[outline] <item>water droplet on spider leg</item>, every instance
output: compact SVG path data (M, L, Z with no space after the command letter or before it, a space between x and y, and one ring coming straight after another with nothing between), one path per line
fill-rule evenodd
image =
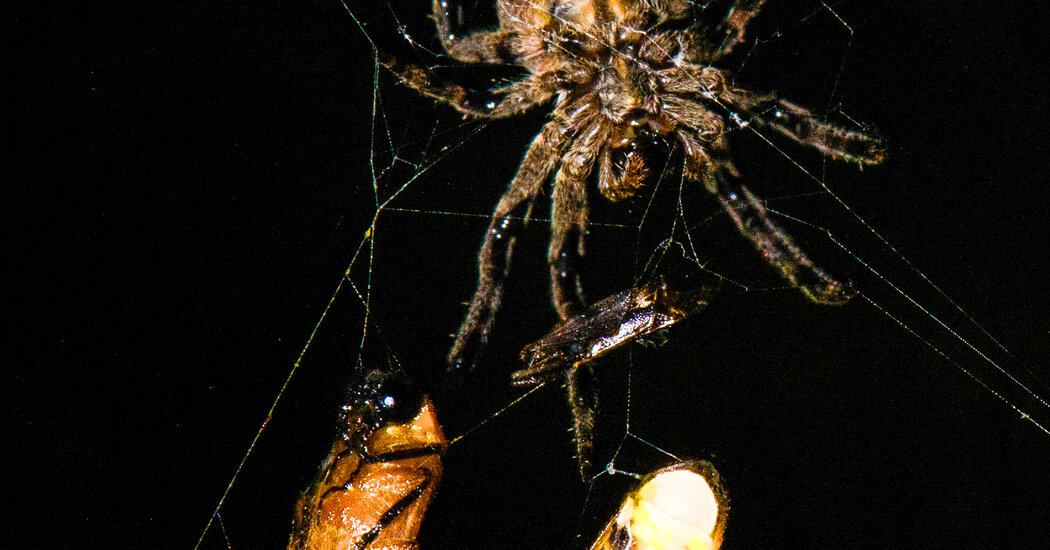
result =
M491 228L490 232L497 240L505 238L504 232L510 228L511 220L507 217L506 217L500 221L499 225Z

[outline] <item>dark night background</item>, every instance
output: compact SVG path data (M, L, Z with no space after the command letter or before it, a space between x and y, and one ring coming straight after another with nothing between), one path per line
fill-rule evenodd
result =
M370 44L338 1L202 2L56 7L9 16L11 68L4 103L7 135L3 308L16 328L2 353L5 431L14 464L6 471L3 547L192 548L375 214L369 151L379 171L390 165L389 143L403 160L379 178L383 198L431 162L381 216L375 232L368 356L391 356L420 372L438 370L475 282L475 254L492 208L545 112L485 125L467 121L377 74L382 114L372 145L374 61ZM607 453L623 432L627 372L631 372L631 431L676 455L712 459L726 478L733 505L725 548L1045 547L1050 540L1050 438L862 298L840 309L811 305L777 279L700 191L686 211L706 267L757 289L747 293L727 284L717 303L672 331L663 348L635 348L601 363L604 408L598 450ZM860 173L779 142L1012 352L1001 353L865 232L793 165L750 133L734 141L735 159L752 187L773 206L826 228L1038 393L1047 397L1050 308L1046 278L1046 61L1033 53L1044 29L1032 13L1005 11L985 2L840 2L832 7L855 30L852 36L817 2L772 2L752 28L760 46L727 62L742 84L775 90L805 106L834 108L877 127L890 141L889 163ZM450 448L443 485L424 523L423 548L569 548L584 545L617 505L629 481L606 477L589 487L576 480L564 398L553 386L511 408ZM360 340L364 306L344 287L222 509L223 530L213 524L201 548L276 548L285 545L293 504L330 444L336 409ZM439 394L440 412L450 438L464 432L521 394L504 383L520 347L545 333L555 320L546 296L546 226L537 220L525 232L486 371L459 393ZM937 329L817 231L784 223L809 251L950 356L1046 425L1050 414ZM646 201L613 206L595 199L593 221L629 227L595 227L588 243L588 287L594 299L627 288L639 272L637 238L663 237L672 209L657 210L653 229L635 230ZM435 60L401 40L394 17L425 47L438 51L425 0L351 6L377 45L423 63ZM639 471L662 465L664 456L631 442L617 466ZM351 278L363 291L369 248L363 248Z

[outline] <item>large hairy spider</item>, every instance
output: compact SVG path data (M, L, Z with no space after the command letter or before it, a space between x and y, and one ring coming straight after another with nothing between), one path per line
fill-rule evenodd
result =
M506 192L497 203L479 255L479 282L467 315L447 359L453 365L472 366L487 340L501 296L515 239L543 185L553 176L550 248L548 257L554 306L563 322L583 309L583 299L575 263L583 253L588 220L586 184L596 166L600 194L614 201L635 195L649 174L647 152L658 143L681 149L684 178L700 182L717 197L739 230L786 279L816 303L840 304L850 297L845 287L814 264L768 215L761 201L743 185L731 160L726 135L726 119L770 129L793 141L849 163L878 164L884 157L883 145L874 134L849 130L823 122L806 109L768 93L759 93L734 86L728 73L712 66L742 43L745 29L765 0L740 0L707 3L705 8L690 0L497 0L498 29L461 34L463 23L451 0L433 0L433 15L444 51L462 63L517 64L529 74L515 83L483 91L445 80L420 67L385 58L382 62L405 84L472 117L506 118L553 100L551 118L533 140Z

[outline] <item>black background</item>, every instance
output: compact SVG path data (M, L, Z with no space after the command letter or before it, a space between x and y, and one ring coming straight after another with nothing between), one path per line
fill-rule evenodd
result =
M439 367L475 282L475 254L491 210L544 113L484 125L462 121L452 112L393 84L375 65L371 44L346 10L334 0L296 3L180 3L77 7L13 14L7 132L15 142L7 151L4 309L17 327L3 353L5 420L12 455L1 541L33 541L32 547L190 548L198 538L376 213L369 153L380 171L389 165L388 142L404 160L379 178L385 198L417 172L409 163L433 163L390 206L456 214L384 211L375 229L368 352L431 373ZM861 299L838 309L812 305L778 281L720 215L712 201L698 194L689 215L709 269L750 286L748 293L729 283L719 302L671 332L663 348L637 348L603 363L601 453L622 436L630 371L632 432L675 454L714 460L727 480L733 505L725 547L1041 547L1048 542L1050 437L923 344L925 338L998 389L1007 386L977 358L951 343L817 231L788 227L810 250L915 329L919 339ZM796 167L750 133L735 141L735 158L753 188L785 211L830 229L914 296L1044 397L1048 346L1045 62L1035 54L1035 16L976 2L844 2L833 7L854 30L852 36L817 2L770 4L753 28L758 48L727 63L745 84L777 91L805 105L842 110L889 136L890 161L859 173L785 145L794 160L824 178L842 199L1012 351L1004 355L974 331L833 203ZM446 458L446 477L424 525L423 548L563 548L583 546L617 504L630 480L606 477L589 486L577 481L562 394L551 386L510 408L453 446ZM275 548L285 543L294 501L328 448L342 388L357 355L365 307L344 287L222 508L223 529L213 524L201 548ZM546 293L546 226L539 220L525 231L487 370L461 393L442 394L439 408L450 436L458 435L505 406L520 392L504 384L519 349L554 324ZM638 275L640 200L616 208L596 200L593 220L629 227L596 227L590 236L588 284L594 297L622 290ZM377 45L426 64L435 59L401 40L393 15L422 46L438 51L423 0L351 7ZM616 466L639 472L662 464L666 457L631 440ZM1008 388L1007 398L1046 424L1048 410ZM366 245L351 274L360 291L369 280ZM373 90L376 77L384 118L373 133Z

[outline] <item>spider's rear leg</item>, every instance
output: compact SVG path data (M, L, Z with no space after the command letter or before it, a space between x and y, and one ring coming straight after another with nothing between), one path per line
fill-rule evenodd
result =
M701 176L708 191L716 195L742 235L750 240L768 263L776 267L784 278L814 302L827 305L838 305L846 302L853 296L846 286L832 277L814 263L770 217L762 202L743 185L739 174L729 159L725 137L714 140L708 157L702 148L687 146L687 175Z
M486 346L496 312L499 308L505 280L509 272L513 246L522 225L527 221L532 202L554 169L566 141L555 122L546 125L533 141L516 175L496 206L479 255L479 275L478 284L466 317L459 329L454 343L446 359L451 369L472 369Z

